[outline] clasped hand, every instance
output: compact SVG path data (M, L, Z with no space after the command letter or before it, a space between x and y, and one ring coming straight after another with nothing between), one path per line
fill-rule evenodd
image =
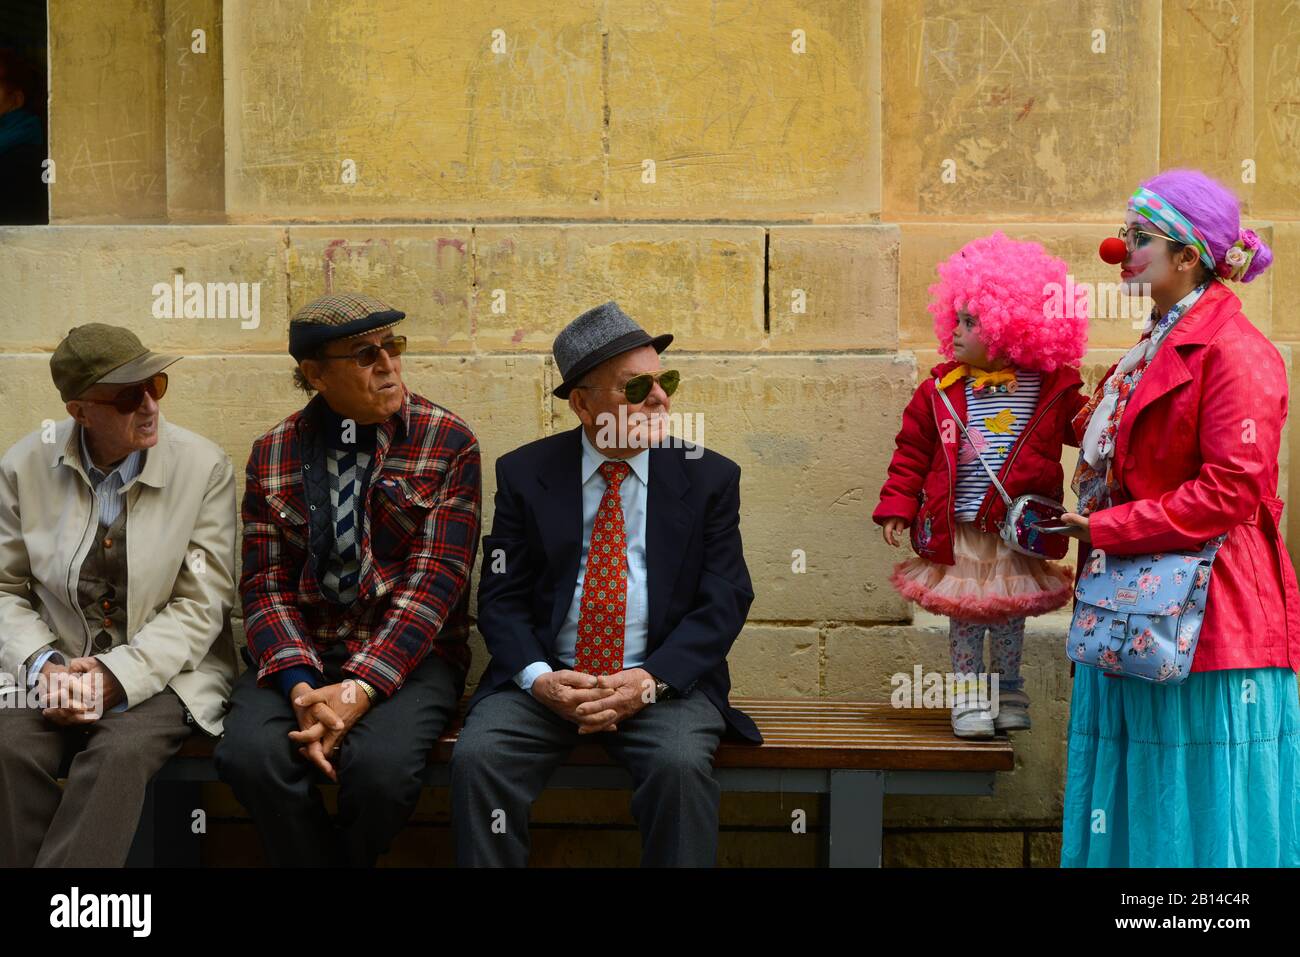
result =
M46 705L42 710L43 717L55 724L67 727L88 725L100 719L105 712L124 700L124 691L112 672L95 657L78 657L63 665L48 661L40 671L46 682Z
M590 734L617 730L619 722L630 718L654 700L655 678L643 668L634 668L599 677L571 670L563 670L541 674L534 682L531 690L534 697L562 717L578 725L578 734Z
M370 707L370 699L363 689L349 678L341 682L314 689L305 682L300 682L292 689L291 700L299 726L298 730L289 732L289 738L299 745L298 753L316 766L332 781L337 783L337 773L332 761L345 736Z

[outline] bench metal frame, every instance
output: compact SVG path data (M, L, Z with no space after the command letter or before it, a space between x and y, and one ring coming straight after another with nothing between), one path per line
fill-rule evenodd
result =
M824 860L831 867L881 867L884 795L888 794L993 796L996 771L874 770L751 768L716 768L713 774L723 791L810 794L827 796ZM201 807L201 784L218 781L211 758L181 757L172 759L150 784L127 866L201 866L200 835L191 832L192 811ZM619 790L632 788L631 776L621 767L568 765L558 768L547 785L551 788ZM450 770L444 763L427 766L423 775L424 786L447 788Z

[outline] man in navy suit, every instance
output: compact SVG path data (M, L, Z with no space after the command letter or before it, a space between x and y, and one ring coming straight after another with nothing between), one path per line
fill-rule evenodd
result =
M529 809L552 773L583 735L593 735L633 778L632 808L642 834L642 863L654 866L711 866L716 858L720 790L712 775L712 758L723 733L761 744L754 722L728 704L727 652L743 626L753 595L739 531L739 467L725 457L666 435L667 415L680 375L661 368L659 355L673 336L651 337L611 301L581 315L557 336L553 351L564 381L553 394L568 401L581 426L523 446L499 459L492 534L485 536L477 621L492 657L474 695L451 765L452 805L458 864L465 866L522 866L527 862Z

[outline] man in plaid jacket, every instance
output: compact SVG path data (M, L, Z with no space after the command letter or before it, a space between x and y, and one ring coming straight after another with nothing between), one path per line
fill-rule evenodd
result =
M316 397L256 441L248 462L243 507L242 594L249 669L236 682L216 759L218 772L253 816L271 864L286 866L371 865L405 823L417 802L427 754L456 710L469 661L467 605L480 521L480 462L477 438L462 419L403 387L400 357L406 341L392 331L405 314L368 295L335 294L303 306L290 321L290 353L298 362L294 381ZM312 779L316 770L339 785L337 822L331 822Z

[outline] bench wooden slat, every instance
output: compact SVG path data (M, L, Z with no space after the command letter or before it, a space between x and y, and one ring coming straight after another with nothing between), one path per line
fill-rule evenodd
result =
M948 712L942 709L898 709L887 703L856 702L824 699L734 699L732 704L752 717L766 740L761 747L723 740L715 756L715 766L722 768L761 768L966 771L998 771L1014 769L1014 751L1005 735L988 741L965 741L952 736ZM608 765L612 763L603 748L595 742L584 742L575 748L567 763L578 765ZM431 760L447 763L461 727L465 703L463 699L457 718L431 751ZM197 733L183 745L177 757L199 759L212 756L213 740Z

